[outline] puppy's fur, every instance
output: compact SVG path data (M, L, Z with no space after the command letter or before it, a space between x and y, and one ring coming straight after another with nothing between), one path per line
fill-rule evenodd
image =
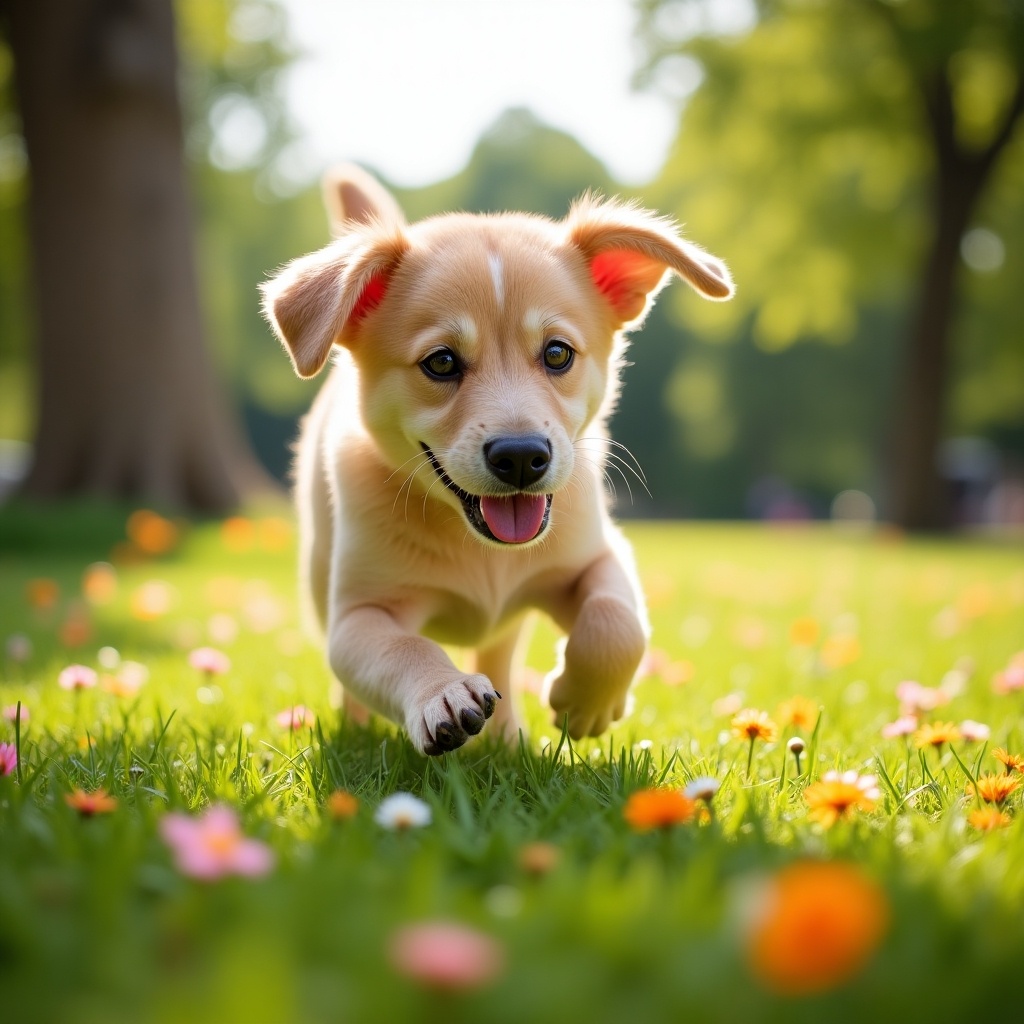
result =
M403 725L418 750L434 755L457 748L489 718L508 738L519 732L510 668L525 614L539 608L568 634L559 663L547 679L543 695L573 738L598 735L625 712L630 685L643 656L649 628L630 549L608 515L602 483L606 420L615 400L626 329L638 325L671 271L708 299L728 299L733 285L722 263L681 238L673 224L632 205L585 197L558 223L534 215L444 215L409 226L384 187L356 167L343 167L329 176L324 189L337 241L289 264L263 287L265 312L302 377L317 375L334 352L336 365L304 423L298 450L297 487L303 583L326 637L328 659L354 709L367 706ZM476 648L475 672L460 671L440 643Z

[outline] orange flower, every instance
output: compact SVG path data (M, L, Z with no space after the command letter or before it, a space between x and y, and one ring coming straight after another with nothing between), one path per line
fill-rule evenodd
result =
M736 737L753 741L759 739L772 743L778 736L778 727L765 711L747 708L738 712L732 720L731 725L733 733Z
M863 968L880 943L888 924L890 914L887 898L879 886L851 864L804 862L785 867L771 882L762 912L756 916L747 940L747 955L751 970L765 987L785 996L803 995L830 990L851 979Z
M174 523L151 510L142 509L131 514L127 520L126 531L128 537L137 549L147 555L160 555L169 552L177 544L179 532Z
M845 667L857 661L861 654L861 645L858 637L851 635L841 635L830 636L823 644L820 655L822 664L828 669L836 669Z
M828 828L851 811L856 809L867 811L873 810L880 796L876 775L858 776L856 772L851 771L841 774L831 770L823 776L822 780L807 787L804 792L804 798L810 809L807 816Z
M954 723L950 722L937 722L923 724L913 735L916 748L921 749L931 746L939 748L946 743L951 743L961 738L960 728Z
M658 828L665 828L688 822L694 817L696 810L696 803L680 791L661 787L636 791L630 795L623 810L623 815L628 824L636 831L646 831Z
M82 578L82 593L91 604L100 605L109 603L116 595L118 584L116 571L113 566L105 562L96 562L87 567Z
M58 584L53 579L45 578L38 578L27 581L25 592L28 604L33 608L39 610L47 610L53 608L59 599L60 591Z
M353 818L358 811L359 801L357 797L345 790L338 790L330 794L326 802L326 807L331 817L335 820L347 820Z
M811 732L816 724L819 713L819 707L816 701L801 695L794 695L781 703L775 716L786 725L791 725L802 731Z
M256 537L256 526L251 520L238 516L226 518L221 525L221 539L225 548L232 553L246 553L253 548Z
M89 793L77 787L72 793L64 795L66 803L84 817L89 817L100 814L111 813L118 805L117 800L109 795L101 788Z
M1020 781L1006 774L985 774L977 777L976 784L968 783L966 790L969 795L978 795L984 802L1002 804L1018 787Z
M972 811L968 816L968 823L978 831L992 831L1011 825L1012 819L1007 814L994 807L985 807Z
M1005 748L995 748L992 752L993 756L1004 765L1008 774L1015 770L1020 771L1024 771L1024 756L1008 752Z
M554 869L561 858L561 850L553 844L541 841L535 841L525 845L520 849L518 858L520 867L529 874L537 876L545 875Z

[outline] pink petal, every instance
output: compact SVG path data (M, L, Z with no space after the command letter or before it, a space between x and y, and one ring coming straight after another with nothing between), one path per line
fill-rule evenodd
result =
M229 869L239 874L249 877L258 877L266 874L274 867L275 859L273 851L263 842L251 839L245 839L240 842L229 858Z

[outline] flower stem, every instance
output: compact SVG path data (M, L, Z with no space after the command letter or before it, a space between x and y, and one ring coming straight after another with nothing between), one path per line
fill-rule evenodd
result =
M749 782L751 775L751 770L755 739L752 735L750 738L750 745L746 773Z

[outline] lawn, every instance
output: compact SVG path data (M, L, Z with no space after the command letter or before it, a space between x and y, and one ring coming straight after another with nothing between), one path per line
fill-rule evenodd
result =
M4 1022L190 1022L510 1022L963 1020L1017 1007L1024 950L1024 857L1019 788L998 805L970 793L972 778L1009 774L992 750L1024 753L1024 563L1019 545L845 534L831 530L657 523L629 525L653 613L654 648L631 715L601 740L570 744L534 696L557 636L542 622L534 633L524 680L530 737L512 750L481 737L453 756L421 759L390 724L346 724L320 650L302 634L295 597L293 529L279 509L221 523L189 524L86 508L45 514L21 508L0 512L0 742L17 746L0 778L0 1005ZM211 804L227 823L206 848L243 872L211 879L181 850ZM428 805L430 823L402 829L378 822L378 808L391 793L410 793ZM831 770L858 773L852 807L821 782ZM96 671L97 685L64 690L60 672L75 663ZM678 797L678 791L705 775L721 785L709 802ZM763 738L737 736L745 708L767 712ZM205 645L225 653L231 665L194 668L189 653ZM79 790L113 798L90 816L67 802ZM917 711L916 731L890 737L907 681L902 712ZM458 924L464 931L416 932L425 923ZM804 741L800 763L786 748L793 736Z

